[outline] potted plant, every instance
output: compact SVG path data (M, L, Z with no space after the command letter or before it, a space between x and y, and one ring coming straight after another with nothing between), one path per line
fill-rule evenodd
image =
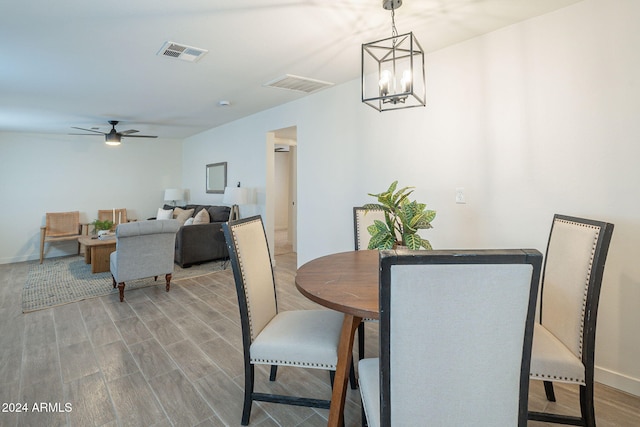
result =
M398 182L394 181L386 192L369 195L377 198L378 203L365 204L364 207L368 209L379 209L384 211L385 221L376 220L367 229L371 236L368 249L392 249L402 245L414 250L422 248L432 250L430 242L417 234L418 230L432 228L431 222L437 214L434 210L427 210L425 204L409 200L414 187L405 187L396 191Z
M90 224L94 227L93 231L95 235L96 232L100 237L100 235L105 234L110 230L111 230L114 224L114 222L107 220L102 221L98 219L96 219Z

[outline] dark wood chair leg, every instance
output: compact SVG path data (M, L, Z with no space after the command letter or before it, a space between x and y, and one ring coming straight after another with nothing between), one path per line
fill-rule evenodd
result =
M269 380L271 381L275 381L276 380L277 370L278 365L271 365Z
M166 283L166 292L169 292L170 288L170 283L172 276L172 275L170 272L168 275L167 273L165 277Z
M586 427L595 427L596 423L594 410L593 389L593 383L588 381L586 386L580 386L580 401L582 418Z
M355 371L353 359L352 357L349 376L349 380L351 385L351 390L356 390L358 387L358 383L355 375Z
M117 285L115 278L115 276L114 278L112 274L112 276L113 288L115 289Z
M125 284L124 282L120 282L118 285L120 302L123 302L124 298L124 292Z
M254 365L250 365L245 367L245 388L243 410L242 416L241 425L245 426L249 424L250 417L252 405L252 398L254 383Z
M556 400L553 385L554 384L550 381L543 381L546 396L548 401L555 402Z
M358 356L359 360L363 360L365 353L365 325L362 321L358 327Z

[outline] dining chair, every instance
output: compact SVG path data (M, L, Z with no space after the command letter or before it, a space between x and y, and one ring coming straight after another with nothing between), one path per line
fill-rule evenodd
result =
M530 379L543 381L547 401L556 402L553 381L579 385L581 417L531 411L528 416L530 420L586 426L596 426L593 395L594 391L594 360L597 314L599 298L605 264L614 226L610 223L556 214L553 219L546 252L540 298L539 321L535 323Z
M124 290L127 281L150 277L154 277L154 281L161 275L165 275L165 289L169 293L171 280L174 269L174 255L176 234L180 226L179 221L172 219L161 221L141 221L121 224L116 227L116 250L110 254L110 270L112 277L113 287L118 286L120 302L124 301Z
M385 221L384 212L382 209L368 209L364 207L353 207L354 231L354 236L355 250L367 250L371 236L367 230L368 226L373 225L375 220ZM370 319L363 319L363 321L358 328L358 352L359 360L363 359L365 355L365 322L371 322L376 320Z
M45 226L41 226L40 239L40 264L43 263L45 243L50 241L50 243L63 241L78 240L79 237L86 233L86 230L80 222L79 217L79 211L72 211L70 212L53 212L45 214ZM78 254L80 254L80 243L78 243Z
M369 427L422 425L445 426L526 426L529 382L529 369L538 286L543 255L535 249L510 249L506 250L380 251L380 358L367 358L359 361L360 389L364 411Z
M331 400L254 392L255 365L271 365L269 380L274 382L278 366L287 366L329 370L332 384L337 362L337 352L343 317L342 313L326 309L312 310L278 311L278 307L274 276L270 253L261 216L255 216L222 224L234 275L239 306L242 335L245 374L244 389L244 401L241 425L248 425L253 401L260 401L329 409Z
M115 230L116 226L120 224L128 223L127 216L127 212L126 208L120 208L118 209L112 209L98 210L98 220L103 221L107 220L112 221L114 225L113 225L112 229Z

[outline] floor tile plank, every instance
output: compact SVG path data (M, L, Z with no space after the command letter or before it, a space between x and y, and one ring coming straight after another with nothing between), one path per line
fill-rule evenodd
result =
M186 426L213 427L239 425L242 411L244 376L240 322L233 276L230 270L174 282L168 294L161 285L125 292L125 301L121 303L115 294L30 313L21 313L22 286L27 276L27 263L0 265L0 398L3 402L18 401L56 405L72 404L72 412L0 413L0 426L151 426L157 427ZM256 368L256 390L269 391L324 398L329 395L328 373L313 369L280 368L276 383L268 383L266 366ZM634 427L640 425L640 398L596 383L596 416L599 427ZM260 402L253 405L250 426L326 426L327 410L296 407ZM292 252L276 256L275 274L280 309L308 309L319 307L301 295L294 286L296 256ZM541 382L531 381L530 404L531 409L555 409L574 414L579 412L577 387L556 384L557 403L546 402ZM345 408L345 427L361 426L359 391L348 389ZM371 357L377 353L378 323L366 323L366 356ZM529 426L552 426L544 423L529 422Z

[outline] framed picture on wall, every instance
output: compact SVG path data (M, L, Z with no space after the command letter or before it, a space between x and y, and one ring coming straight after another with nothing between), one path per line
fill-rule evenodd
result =
M220 162L206 165L206 193L214 193L221 194L223 193L227 183L227 162Z

